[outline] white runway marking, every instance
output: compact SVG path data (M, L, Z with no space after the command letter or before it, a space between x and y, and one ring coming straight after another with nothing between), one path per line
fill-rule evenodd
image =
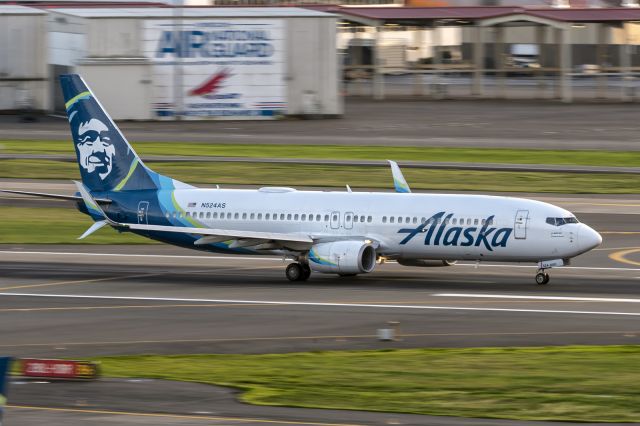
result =
M454 293L438 293L432 295L439 297L455 297L478 298L514 299L540 300L563 301L577 301L600 302L615 302L636 303L640 303L640 299L620 298L607 298L585 297L553 296L514 295L486 294Z
M228 255L224 256L216 255L209 256L204 254L199 256L193 255L131 254L107 253L64 252L40 251L6 251L0 251L0 254L16 254L40 256L41 255L56 255L78 257L78 256L109 257L155 258L178 259L193 259L238 260L250 260L254 261L259 260L274 261L283 262L282 257L264 256L260 255L250 256ZM538 267L536 265L504 264L497 264L481 263L479 266L474 263L458 263L452 267L464 266L468 267L487 268L491 267L504 268L518 268L533 269ZM614 271L632 271L639 272L640 268L600 267L591 267L565 266L552 269L557 270L591 270ZM397 263L392 260L385 263Z
M636 316L640 317L640 312L587 311L536 309L485 308L477 307L443 306L412 305L372 304L350 303L314 302L290 301L248 300L218 299L165 298L157 297L119 296L95 295L51 294L16 293L0 293L0 296L29 297L56 298L97 299L120 300L151 301L185 302L206 303L252 304L274 305L297 306L337 307L366 308L400 309L423 310L447 310L503 312L530 313L565 314L594 315L627 316Z

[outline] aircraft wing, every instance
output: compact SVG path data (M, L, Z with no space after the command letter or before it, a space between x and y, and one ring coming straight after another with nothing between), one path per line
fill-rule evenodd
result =
M10 193L15 194L33 196L49 198L64 200L75 201L81 201L84 199L80 196L72 195L67 195L44 193L24 191L8 190L0 189L0 192ZM94 199L98 203L107 204L113 202L108 199Z
M97 222L80 238L84 238L103 226L107 223L115 228L141 231L178 233L203 236L195 242L196 245L207 244L231 240L235 240L233 246L236 247L246 247L273 242L284 243L300 243L313 244L313 240L311 237L299 234L287 233L278 233L254 231L202 228L125 223L116 222L109 218L98 204L91 196L85 186L79 182L75 182L88 210L93 216L102 218L103 220Z
M220 229L172 226L118 223L115 225L127 229L144 231L167 232L179 233L196 235L222 237L223 241L233 239L247 239L273 241L272 240L288 242L313 243L313 240L308 236L297 234L264 232L258 231L249 231Z

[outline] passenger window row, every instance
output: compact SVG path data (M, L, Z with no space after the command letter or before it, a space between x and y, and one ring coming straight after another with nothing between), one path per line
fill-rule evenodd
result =
M469 218L453 218L447 219L439 218L434 222L437 224L445 223L445 225L465 225L465 220L467 225L493 225L495 220L490 219L487 224L487 219ZM382 216L382 223L388 223L392 224L396 223L401 224L403 223L408 224L418 224L418 217L386 216ZM420 220L421 225L422 224L426 223L428 219L423 216Z
M330 218L330 214L321 215L321 214L273 213L249 213L215 212L192 212L188 211L184 213L183 212L166 212L166 218L188 218L203 219L236 220L254 220L285 221L322 222L329 222ZM374 220L372 216L354 215L348 214L345 220L356 222L364 223L366 222L370 223ZM338 215L334 215L333 221L339 220Z

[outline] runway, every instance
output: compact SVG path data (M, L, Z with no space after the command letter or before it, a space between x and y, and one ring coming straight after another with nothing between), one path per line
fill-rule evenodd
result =
M577 259L572 267L553 269L551 285L541 287L533 284L534 266L520 265L461 264L444 268L408 268L392 263L380 264L374 273L354 278L340 278L315 273L307 283L289 283L283 276L284 263L278 258L213 256L164 246L90 247L57 246L54 251L32 246L18 250L5 247L0 252L0 326L2 351L10 355L79 357L149 352L160 353L255 353L337 349L450 346L496 346L590 344L640 344L640 265L633 265L640 256L640 250L628 248L636 235L615 234L606 239L604 247ZM388 321L399 321L400 340L391 343L376 340L376 329L385 328Z

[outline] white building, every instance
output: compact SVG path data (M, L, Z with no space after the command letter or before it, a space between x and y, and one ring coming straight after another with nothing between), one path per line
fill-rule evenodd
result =
M48 82L48 72L46 34L46 23L47 13L37 9L13 5L0 5L0 110L16 110L28 107L43 111L49 107L50 97Z
M184 8L175 10L171 8L149 7L143 8L62 8L49 10L49 62L53 65L50 83L54 92L53 109L64 110L63 101L58 89L57 75L74 71L82 74L114 118L142 120L172 118L177 109L185 119L206 118L260 119L288 115L309 114L335 116L343 114L342 100L339 94L339 71L335 43L336 15L298 8Z

